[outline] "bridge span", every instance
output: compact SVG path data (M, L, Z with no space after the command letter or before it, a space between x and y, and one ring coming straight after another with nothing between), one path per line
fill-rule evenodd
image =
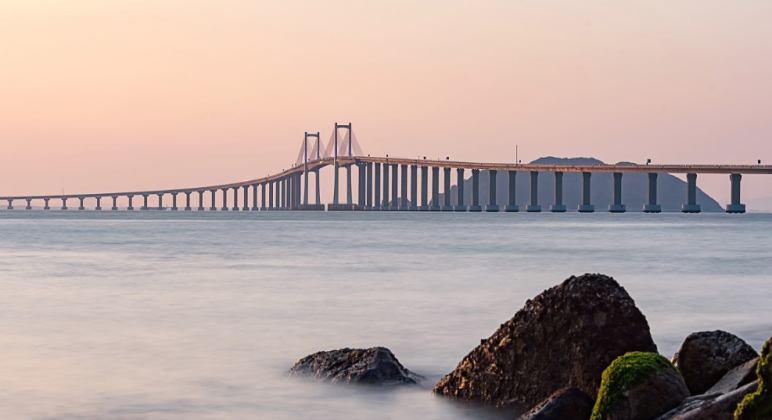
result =
M642 210L651 213L661 212L661 207L657 202L657 176L662 173L686 173L687 189L682 211L686 213L698 213L702 210L696 202L697 174L728 174L730 179L731 203L725 207L728 213L745 213L745 207L741 202L741 180L743 174L772 174L772 165L567 165L475 162L364 156L350 124L336 124L328 144L324 146L318 133L306 133L297 159L291 168L269 176L227 184L175 189L52 195L3 196L0 200L8 201L7 209L14 210L13 201L26 201L25 209L32 209L32 201L44 201L43 210L50 210L50 200L61 201L61 210L68 210L67 200L78 200L78 210L85 210L84 199L96 200L95 210L101 210L102 199L112 199L111 210L118 210L117 201L121 196L129 199L125 210L134 210L134 198L142 197L141 210L166 210L163 204L164 196L171 196L171 210L229 211L309 210L351 211L355 210L376 211L500 211L496 195L496 180L498 171L506 171L508 175L508 196L503 211L516 212L521 210L515 203L517 172L528 172L530 177L530 202L523 210L530 212L542 212L538 194L538 177L544 173L551 173L555 183L553 203L548 207L551 212L564 212L568 209L563 203L563 173L568 172L582 172L582 203L578 208L578 212L594 212L590 191L592 174L600 172L614 173L613 202L608 208L609 212L621 213L627 210L622 201L622 178L625 173L648 173L648 202ZM321 201L320 170L327 166L334 167L333 202L325 206ZM489 202L484 207L479 201L479 171L487 171L489 178ZM466 170L471 171L472 185L471 204L464 203L464 183ZM358 185L357 203L353 201L352 178L353 167L357 167ZM340 168L346 169L345 200L340 197ZM451 204L452 169L456 170L457 201ZM315 199L309 204L309 174L314 174ZM149 207L147 199L157 195L158 207ZM184 206L177 201L179 194L184 194ZM227 198L231 189L233 193L230 207ZM222 208L216 205L219 191ZM340 129L346 130L344 137L339 137Z

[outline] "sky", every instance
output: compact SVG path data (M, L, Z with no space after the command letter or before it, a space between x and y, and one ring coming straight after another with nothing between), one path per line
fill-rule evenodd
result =
M94 0L0 0L0 195L48 194L193 187L252 179L290 167L306 132L319 132L326 141L335 122L351 123L365 153L372 155L446 157L466 161L515 162L515 146L523 163L543 156L598 158L608 163L621 161L692 164L732 164L772 163L772 1L750 0L739 2L704 0L661 1L561 0L416 1ZM743 197L749 200L772 196L772 177L748 176L743 178ZM729 176L704 175L697 184L722 203L729 201Z

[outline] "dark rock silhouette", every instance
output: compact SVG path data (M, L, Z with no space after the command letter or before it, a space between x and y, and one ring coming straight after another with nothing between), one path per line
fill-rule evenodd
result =
M594 400L585 393L578 389L574 388L566 388L555 392L547 399L522 416L519 420L589 420L594 406Z
M303 376L324 382L357 384L383 386L408 385L414 385L420 377L402 366L394 355L389 349L380 347L365 349L342 349L315 353L300 360L286 373L290 376Z
M457 399L472 400L499 406L532 407L560 389L569 387L578 388L595 399L604 369L618 357L632 351L657 352L647 321L625 290L613 278L598 274L586 274L578 277L572 277L526 302L525 307L464 358L453 372L442 379L434 389L435 394Z
M666 212L680 212L687 199L687 186L686 182L670 174L658 174L658 202ZM647 203L648 191L648 183L647 174L639 173L624 173L622 184L622 203L625 204L628 212L642 212L643 205ZM596 212L605 212L613 201L613 173L593 173L591 179L591 200ZM569 211L576 211L581 202L582 186L581 173L567 171L563 176L563 202ZM540 172L538 180L539 192L539 203L544 211L549 211L549 205L554 204L554 175L550 172ZM517 187L516 202L521 211L525 211L525 206L530 203L530 172L517 171ZM544 157L531 162L541 164L590 164L603 165L602 161L591 158L566 158ZM700 189L698 177L697 202L704 212L723 212L720 204ZM497 174L497 203L501 206L508 204L508 173L500 170ZM489 203L489 176L487 171L480 171L480 205L484 206ZM464 205L470 205L472 191L471 170L465 170ZM455 206L457 197L457 186L453 185L451 189L451 204ZM456 175L454 170L451 177L455 185ZM440 204L444 203L444 198L440 198ZM618 164L631 164L625 161Z
M757 357L758 353L742 339L732 334L722 331L706 331L693 333L687 337L679 350L673 357L673 362L680 371L692 395L698 395L706 392L731 370Z
M717 394L707 394L688 398L677 408L672 410L655 420L735 420L734 414L737 407L746 396L756 391L759 383L755 381L731 392L723 395Z

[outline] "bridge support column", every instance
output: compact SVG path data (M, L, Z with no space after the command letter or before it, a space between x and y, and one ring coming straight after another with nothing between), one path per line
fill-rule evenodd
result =
M499 207L497 203L496 190L497 170L488 170L489 178L489 205L486 206L486 212L499 212Z
M269 192L268 196L269 200L268 210L273 210L274 208L274 200L275 196L274 191L274 184L273 180L268 182L269 188Z
M657 183L658 173L648 173L648 204L644 205L643 210L647 213L661 213L661 205L657 205Z
M582 187L582 204L578 206L578 211L584 213L590 213L594 212L594 207L591 203L591 172L583 172L582 175L583 182Z
M261 211L265 211L267 208L266 195L266 191L268 183L264 182L265 183L260 184L261 195L260 208Z
M67 198L62 197L62 205L61 210L68 210L67 205ZM129 198L129 202L131 203L131 198ZM10 201L9 203L9 207L11 207L10 205ZM133 210L133 208L130 209ZM131 197L130 195L129 197Z
M401 197L399 211L408 211L408 205L409 207L408 198L408 165L402 163L401 168Z
M128 201L127 211L133 211L134 209L132 202L133 200L133 195L127 195ZM66 210L66 198L65 201L63 203L64 205L63 210Z
M158 198L158 210L163 210L163 206L162 201L163 194L157 194Z
M86 197L78 197L79 199L80 204L78 210L85 210L84 203L84 198Z
M741 182L742 174L730 174L731 186L731 204L726 206L726 213L745 213L746 209L744 204L741 204Z
M358 205L361 210L365 210L367 201L366 199L367 173L367 163L363 162L359 162L357 166L358 166L358 173L359 177L358 184Z
M441 210L449 212L454 210L451 204L451 168L447 167L443 169L444 173L444 203Z
M244 185L243 188L243 211L249 211L250 209L249 205L248 204L248 199L249 185ZM256 196L255 198L255 206L256 204Z
M353 204L352 189L352 178L351 169L352 165L348 164L347 166L346 164L347 180L347 202L348 206Z
M112 211L116 211L118 210L117 205L117 197L118 196L114 195L112 197L111 195L112 201L112 205L111 209Z
M238 198L240 187L232 187L234 195L233 200L233 206L231 210L234 211L239 211L240 209L239 205L238 204ZM246 200L244 200L244 204L246 204Z
M392 198L389 210L393 211L397 211L399 209L398 184L398 164L392 164L392 170L391 168L392 174Z
M381 204L382 206L381 197L381 163L374 163L374 192L373 205L372 210L377 211L381 210Z
M519 212L519 207L516 203L516 179L517 171L508 171L508 204L505 209L506 212Z
M334 165L334 185L333 200L333 204L335 205L339 204L339 163L337 159L337 150ZM336 146L337 148L337 143Z
M457 168L457 204L454 208L454 211L459 212L463 212L467 211L467 207L464 204L464 168Z
M228 188L223 188L221 189L222 193L222 204L221 211L228 211L229 209L227 203L227 196Z
M420 211L429 211L428 200L428 166L421 166L421 205L419 208Z
M531 202L526 208L526 212L541 212L541 207L538 203L538 179L539 171L530 171L530 194Z
M100 211L102 210L101 205L101 196L96 196L96 205L95 210Z
M555 185L554 192L555 196L554 199L554 203L550 209L553 212L566 212L566 207L563 203L563 172L557 172L557 170L554 174L555 180Z
M31 204L31 200L30 198L26 198L27 203L26 208L27 210L31 210L32 209Z
M257 211L259 210L258 205L258 185L260 184L253 184L252 187L252 195L253 201L251 209L251 211ZM246 199L246 192L245 194L245 201Z
M210 190L211 194L211 204L210 211L215 211L217 210L216 203L216 190L212 189L214 190Z
M614 183L613 200L615 201L609 207L609 212L616 213L622 213L626 212L626 206L622 204L622 181L623 173L613 173Z
M190 211L192 210L191 205L191 199L190 197L192 192L190 191L186 191L188 192L184 192L186 196L186 205L184 209L186 211Z
M366 210L372 210L373 204L373 164L370 162L366 162L366 198L365 202Z
M687 204L682 205L682 212L687 213L701 213L701 206L696 203L696 185L697 173L688 173L686 177L687 177Z
M440 211L439 194L439 167L432 167L432 198L430 207L430 211Z
M469 212L480 212L483 210L479 204L479 175L480 169L472 169L472 204L469 208Z
M303 174L304 180L303 204L304 206L308 206L309 184L309 172L307 163L305 163L304 166L304 170Z
M315 194L316 198L316 203L317 205L321 205L321 199L320 178L320 168L317 168L315 172L316 188Z
M409 205L409 211L418 211L418 166L414 165L411 165L411 201Z
M390 165L386 163L383 166L383 202L380 210L389 210L390 203L389 202L389 171Z
M44 208L44 210L48 210L50 209L49 204L49 200L51 199L47 198L44 198L45 203Z
M282 179L278 181L279 186L279 199L277 203L279 210L285 210L286 208L286 195L287 197L286 191L287 185L286 178L282 178Z
M13 210L13 206L12 205L13 199L7 199L8 203L7 209L9 210Z
M143 206L139 209L142 210L148 210L148 194L142 194L143 198Z
M177 199L178 192L173 192L169 194L173 195L172 196L172 205L171 209L172 211L176 211L178 210L176 197ZM160 205L160 202L159 203Z
M202 190L198 190L200 191L197 191L199 195L199 200L198 211L204 211L205 209L203 203L203 199L204 191Z

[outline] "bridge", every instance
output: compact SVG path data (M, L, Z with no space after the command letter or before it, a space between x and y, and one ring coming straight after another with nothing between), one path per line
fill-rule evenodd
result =
M627 210L622 201L622 178L625 173L646 173L648 177L648 202L642 210L648 213L661 213L661 207L657 202L657 176L662 173L686 173L687 191L682 211L686 213L698 213L702 210L696 202L697 174L729 174L731 186L731 203L726 206L727 213L745 213L745 205L741 204L741 180L743 174L772 174L772 165L568 165L472 162L365 156L352 129L352 124L336 124L326 147L322 142L319 133L306 132L296 161L290 169L261 178L227 184L163 190L54 195L6 196L0 198L8 202L7 210L14 210L13 201L26 201L25 209L32 210L32 201L43 201L45 210L50 210L50 200L61 201L61 210L68 210L67 200L79 200L78 210L85 210L84 201L90 198L96 202L95 210L101 210L102 199L112 199L111 210L118 210L117 201L121 196L129 199L125 210L134 211L134 198L142 197L141 210L168 210L163 204L164 196L171 196L171 211L217 211L218 192L223 211L315 210L320 211L414 211L497 212L501 210L496 197L496 180L498 171L508 171L508 204L502 207L507 213L521 210L515 203L517 172L528 172L530 176L530 203L523 210L530 212L542 212L538 194L538 178L541 173L551 173L554 178L554 200L548 209L553 212L563 212L567 210L563 202L563 173L568 172L582 172L582 202L577 211L587 213L596 211L590 199L592 173L604 172L613 173L613 204L609 205L608 212L622 213ZM333 202L326 206L321 203L320 170L327 166L334 166ZM482 170L489 172L489 202L484 207L479 201L479 177ZM464 203L465 170L471 170L471 204ZM357 168L358 183L357 202L353 202L352 179L353 167ZM456 170L457 201L451 205L452 168ZM315 201L309 204L309 176L313 172L315 182ZM340 198L341 168L345 169L345 201ZM157 207L149 207L147 199L157 195ZM184 206L178 206L177 197L184 194ZM229 193L232 189L232 198L229 206ZM440 182L444 188L440 195Z

